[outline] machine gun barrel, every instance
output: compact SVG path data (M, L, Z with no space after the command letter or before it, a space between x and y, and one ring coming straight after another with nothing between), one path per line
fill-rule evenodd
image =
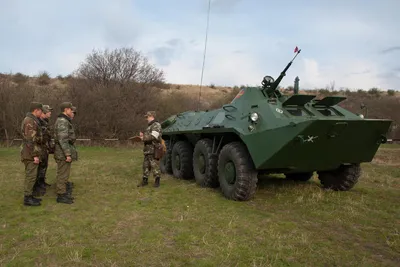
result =
M277 90L278 86L283 78L286 74L286 72L290 67L292 64L294 60L300 52L301 50L302 49L298 50L296 54L293 59L292 59L281 73L280 75L270 86L266 88L266 92L268 95L272 93Z

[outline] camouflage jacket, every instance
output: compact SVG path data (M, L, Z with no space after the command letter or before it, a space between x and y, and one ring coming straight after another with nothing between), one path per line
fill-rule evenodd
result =
M40 119L42 132L43 134L43 142L42 146L45 153L49 153L52 149L53 148L51 138L51 133L49 125L49 121L46 117L46 119Z
M157 142L161 142L162 136L162 132L161 125L158 121L154 120L148 124L148 126L143 134L143 138L144 146L143 151L145 156L146 155L154 154L154 144Z
M21 130L23 141L21 149L21 161L26 160L34 160L34 157L39 157L41 154L41 148L43 140L41 128L39 119L32 114L31 113L27 113L24 119L21 124Z
M76 140L75 132L70 118L64 114L60 114L57 119L54 125L54 135L55 147L54 156L55 160L60 160L65 161L67 156L71 156L72 160L74 161L78 160L78 156L76 148L74 144Z

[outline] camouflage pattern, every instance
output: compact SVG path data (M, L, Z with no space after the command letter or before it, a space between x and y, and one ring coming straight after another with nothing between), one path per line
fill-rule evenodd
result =
M23 143L21 149L21 162L23 162L25 166L24 196L31 196L33 192L33 188L36 181L37 175L38 165L34 163L34 157L41 157L41 147L43 139L39 119L31 113L27 113L21 125L21 131L23 139Z
M46 154L50 154L54 153L54 144L51 138L52 138L51 132L52 130L49 124L49 119L47 118L45 118L40 120L41 122L41 127L43 135L43 149L46 150Z
M38 193L42 195L45 193L45 181L48 164L48 158L52 148L51 141L51 136L49 126L49 120L46 118L42 119L39 119L41 125L43 140L41 147L40 163L39 164L37 174L37 179L34 187L36 192L34 194Z
M154 143L157 142L161 142L162 136L162 130L161 125L158 121L154 120L148 124L148 126L143 134L144 149L143 147L144 156L145 155L154 155Z
M23 142L21 150L21 160L22 162L26 160L33 161L35 157L40 157L42 152L41 146L42 148L43 137L39 119L31 113L27 113L24 119L21 124L21 133L23 138Z
M72 160L74 161L78 160L78 156L76 148L74 144L76 139L75 131L70 118L64 114L60 114L57 119L54 126L54 134L55 146L54 157L56 161L58 160L65 161L67 156L71 156Z
M144 155L143 168L143 177L148 178L150 174L150 171L152 171L154 177L159 177L160 175L159 165L154 158L154 144L157 142L161 142L162 136L162 132L161 125L158 121L154 120L148 124L148 126L143 134L143 138L144 146L143 151Z
M78 160L78 156L76 148L74 144L76 139L74 128L71 122L71 118L64 114L60 114L57 119L54 126L54 132L55 146L54 157L56 161L57 165L56 184L56 192L59 196L66 193L66 185L69 179L70 175L71 166L71 162L66 162L67 156L71 157L72 161Z
M160 172L159 165L152 155L146 155L144 156L143 167L143 178L148 178L151 172L153 173L153 177L158 177L160 176Z

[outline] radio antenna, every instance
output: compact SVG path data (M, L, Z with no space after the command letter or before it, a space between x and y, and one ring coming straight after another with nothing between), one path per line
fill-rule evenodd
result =
M207 16L207 24L206 29L205 42L203 58L203 62L201 74L201 79L200 83L199 96L197 108L197 111L199 111L200 101L201 96L201 92L203 80L204 68L205 64L206 52L207 48L208 32L209 24L209 20L211 5L211 0L209 0Z

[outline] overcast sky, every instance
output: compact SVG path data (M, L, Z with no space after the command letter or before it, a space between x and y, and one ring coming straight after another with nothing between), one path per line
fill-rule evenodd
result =
M280 85L292 85L295 77L299 75L301 88L324 87L334 82L336 88L343 87L368 89L372 87L400 90L400 0L281 0L277 1L255 0L212 0L207 52L203 84L232 85L260 85L263 75L270 75L276 78L294 55L293 51L296 45L302 50ZM70 74L92 49L115 48L125 46L131 46L146 55L158 67L165 70L167 82L200 84L207 15L208 0L63 0L0 0L0 72L21 72L35 76L40 70L47 70L53 76Z

